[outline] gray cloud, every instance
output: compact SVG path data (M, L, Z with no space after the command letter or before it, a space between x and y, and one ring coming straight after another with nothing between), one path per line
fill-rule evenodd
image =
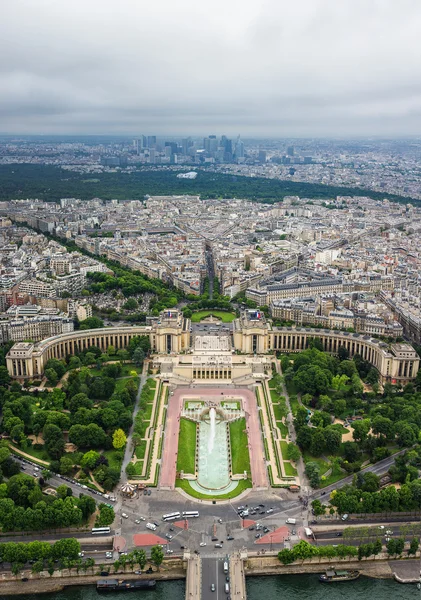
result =
M418 0L267 0L216 0L206 4L191 0L163 0L153 3L142 0L74 0L67 2L52 0L15 0L3 5L0 26L0 133L142 133L195 134L212 132L251 135L392 135L421 134L421 54L418 40L421 29L421 5Z

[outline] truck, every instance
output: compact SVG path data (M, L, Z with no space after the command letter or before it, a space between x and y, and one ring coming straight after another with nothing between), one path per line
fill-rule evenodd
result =
M296 523L296 519L294 518L287 518L286 520L286 524L295 525Z
M308 538L313 538L313 533L311 529L312 528L306 527L304 528L305 534Z

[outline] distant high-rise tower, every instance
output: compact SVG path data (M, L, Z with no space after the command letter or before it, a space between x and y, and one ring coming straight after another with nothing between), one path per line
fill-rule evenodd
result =
M293 146L289 146L287 149L287 155L291 157L294 156L294 148Z
M154 148L156 145L156 136L148 136L147 141L148 148Z
M240 134L237 138L235 146L235 159L244 158L244 143L240 140Z
M186 156L188 155L188 151L192 144L193 143L190 137L182 139L182 154Z
M267 159L267 152L263 150L259 150L258 157L259 162L264 163L266 163Z

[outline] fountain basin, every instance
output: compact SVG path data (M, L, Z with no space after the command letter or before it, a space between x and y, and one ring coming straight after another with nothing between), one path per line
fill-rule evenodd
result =
M197 482L200 487L206 490L223 490L228 487L231 481L230 476L229 455L227 433L227 424L223 421L217 421L215 409L211 408L209 412L209 422L205 421L201 421L199 425L198 466L198 475Z

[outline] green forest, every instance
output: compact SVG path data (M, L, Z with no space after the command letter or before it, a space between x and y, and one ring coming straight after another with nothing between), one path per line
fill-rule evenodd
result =
M339 195L366 195L379 200L386 198L397 202L419 204L420 201L405 197L360 188L331 186L316 184L223 174L200 170L196 179L180 179L176 177L177 172L163 168L145 169L134 172L98 173L93 177L83 174L68 171L53 166L24 164L0 165L0 200L27 198L36 198L51 202L57 202L62 198L73 197L88 200L97 197L104 199L143 199L145 195L178 195L187 194L200 195L203 199L212 198L246 198L268 203L280 201L286 196L295 195L302 197L317 199L331 199Z

